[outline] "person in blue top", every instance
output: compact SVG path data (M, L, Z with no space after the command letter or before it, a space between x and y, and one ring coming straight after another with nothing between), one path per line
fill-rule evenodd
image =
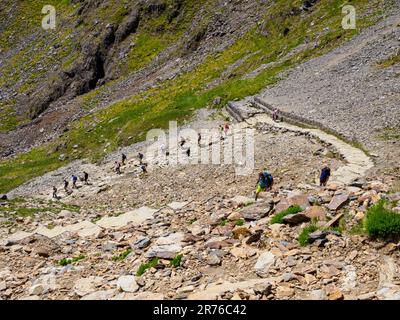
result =
M331 169L326 165L322 168L320 178L320 186L326 186L328 182L331 175Z
M257 186L255 198L255 201L257 201L258 197L261 192L269 191L272 189L273 183L273 178L271 174L265 169L264 168L264 172L259 173L259 177L256 186Z
M72 175L72 187L73 189L77 189L76 183L78 179L76 175Z

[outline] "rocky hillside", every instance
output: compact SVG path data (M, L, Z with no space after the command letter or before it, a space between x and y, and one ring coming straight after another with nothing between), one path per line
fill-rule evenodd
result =
M190 299L257 300L314 299L318 300L369 299L400 299L400 205L398 87L399 1L326 1L207 1L174 0L2 1L0 5L0 145L1 149L0 174L0 202L0 299L113 299ZM235 173L235 165L199 164L169 165L164 155L150 155L144 139L149 128L166 128L170 120L178 120L179 129L218 129L229 121L232 133L252 129L255 133L254 173L243 177ZM253 201L257 173L266 168L274 175L274 187ZM57 30L45 31L40 28L42 6L51 2L57 9ZM357 8L357 30L344 30L341 25L343 5L350 3ZM64 189L63 181L86 171L90 181ZM319 187L319 172L324 163L333 170L327 187ZM222 139L203 136L201 151L210 152ZM117 175L114 166L123 151L129 158ZM148 172L144 174L137 159L138 152L144 153ZM281 121L271 120L272 109L280 109ZM175 152L188 159L184 146ZM53 186L57 187L57 197L52 197ZM197 145L197 141L186 141L189 146Z
M198 108L223 106L227 101L258 93L267 86L276 82L280 72L328 51L350 39L364 28L381 21L392 11L397 1L351 1L358 11L357 30L344 30L341 25L343 7L348 1L323 0L319 1L207 1L171 0L115 1L111 0L71 1L7 1L1 2L0 83L1 108L0 121L0 151L4 160L0 162L0 192L6 192L34 177L62 166L73 160L86 158L99 161L108 153L144 138L143 134L152 127L165 127L169 120L185 121ZM44 31L41 27L41 7L46 4L53 4L57 11L57 29Z
M310 133L299 127L275 126L269 118L261 114L233 126L240 128L253 127L257 129L256 146L257 170L267 165L277 180L272 191L262 195L256 204L251 196L254 186L254 176L237 177L232 166L206 165L167 166L146 156L145 162L151 163L148 175L141 174L135 156L143 147L138 145L128 153L128 162L122 169L122 175L113 174L111 163L100 166L78 163L48 174L15 191L14 196L35 193L34 199L19 198L1 203L2 221L0 255L0 294L3 299L208 299L241 300L300 299L332 300L353 299L399 299L400 285L397 270L400 258L398 242L379 240L391 233L375 234L376 230L385 231L372 222L373 212L381 213L384 198L392 215L398 217L400 196L393 181L379 181L357 177L347 184L340 182L347 178L346 167L354 168L364 155L356 155L359 150L349 145L342 146L340 142L318 131ZM59 192L60 200L50 200L51 186L70 173L83 170L90 172L89 185L79 183L77 189ZM319 164L327 162L333 170L333 178L326 189L316 186ZM218 125L225 117L218 118L209 125ZM269 154L263 152L271 146Z

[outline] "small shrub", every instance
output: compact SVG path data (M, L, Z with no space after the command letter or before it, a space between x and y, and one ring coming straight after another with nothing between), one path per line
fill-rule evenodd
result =
M282 223L284 217L291 214L295 214L303 211L303 210L300 206L296 205L294 205L283 211L282 211L274 216L272 218L270 223L273 224Z
M228 221L225 219L224 219L220 221L220 226L225 226L226 225Z
M126 258L132 251L132 249L128 249L126 250L119 255L114 257L113 258L114 261L121 261L125 259L126 259Z
M312 225L309 225L304 228L303 229L298 238L298 240L301 246L306 246L310 243L309 240L309 234L310 234L318 230L318 227L314 224L310 224Z
M365 227L370 237L374 238L389 239L396 238L400 237L400 215L390 210L385 207L386 203L383 199L381 201L369 209L366 216Z
M58 264L61 266L66 266L72 263L72 261L73 260L64 258L60 260L59 260Z
M77 262L86 258L85 257L84 255L79 255L78 257L74 257L72 260L72 262Z
M181 264L181 262L183 255L177 255L170 263L170 265L176 268L178 268Z
M350 235L360 235L365 233L364 225L363 222L359 222L350 229L349 232Z
M243 219L239 219L235 222L235 226L243 226L245 221Z
M138 276L142 276L147 269L154 267L158 264L159 260L159 259L155 257L150 261L148 263L142 264L140 265L138 270L136 274Z
M80 255L77 257L75 257L71 259L64 258L58 261L58 264L61 266L66 266L75 262L77 262L86 258L85 257L84 255Z

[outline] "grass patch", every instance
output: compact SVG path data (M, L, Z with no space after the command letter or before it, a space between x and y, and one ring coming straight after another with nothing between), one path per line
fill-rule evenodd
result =
M373 238L386 239L398 239L400 236L400 215L394 212L386 207L387 203L383 200L382 200L369 209L367 212L365 224L366 231L367 231L369 236Z
M128 255L132 252L132 249L128 249L126 250L117 256L115 256L113 257L113 261L121 261L125 260Z
M283 223L283 218L288 215L293 214L295 214L303 211L303 210L300 206L296 205L292 206L289 207L289 208L285 210L280 212L272 217L270 224L278 224Z
M298 238L299 244L304 247L305 246L307 246L310 242L310 240L309 235L314 232L318 230L318 228L315 224L311 224L305 227L304 227L300 234Z
M84 255L80 255L76 257L71 258L73 259L64 258L58 261L58 264L61 266L66 266L73 263L80 261L86 258Z
M219 224L221 226L225 226L228 222L228 220L226 219L222 219Z
M395 193L400 192L400 180L396 180L392 185L390 191L390 193Z
M154 267L156 267L159 261L159 259L155 257L147 263L143 264L140 265L136 273L136 276L142 276L147 269Z
M382 68L387 68L399 63L400 63L400 51L399 49L396 53L383 60L382 60L377 63L377 67Z
M363 221L360 221L349 230L349 234L352 235L362 235L366 233L365 226Z
M400 139L400 124L399 126L393 127L388 127L381 130L378 135L378 138L384 141L395 141Z
M235 221L235 226L243 226L245 222L243 219L239 219Z
M181 264L183 256L184 255L179 254L181 255L178 255L175 257L174 258L170 263L170 265L176 268L178 268Z

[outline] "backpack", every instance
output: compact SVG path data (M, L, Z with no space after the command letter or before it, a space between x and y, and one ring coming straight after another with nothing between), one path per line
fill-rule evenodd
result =
M264 179L266 182L266 186L270 186L273 185L273 176L268 172L264 172L263 175Z

